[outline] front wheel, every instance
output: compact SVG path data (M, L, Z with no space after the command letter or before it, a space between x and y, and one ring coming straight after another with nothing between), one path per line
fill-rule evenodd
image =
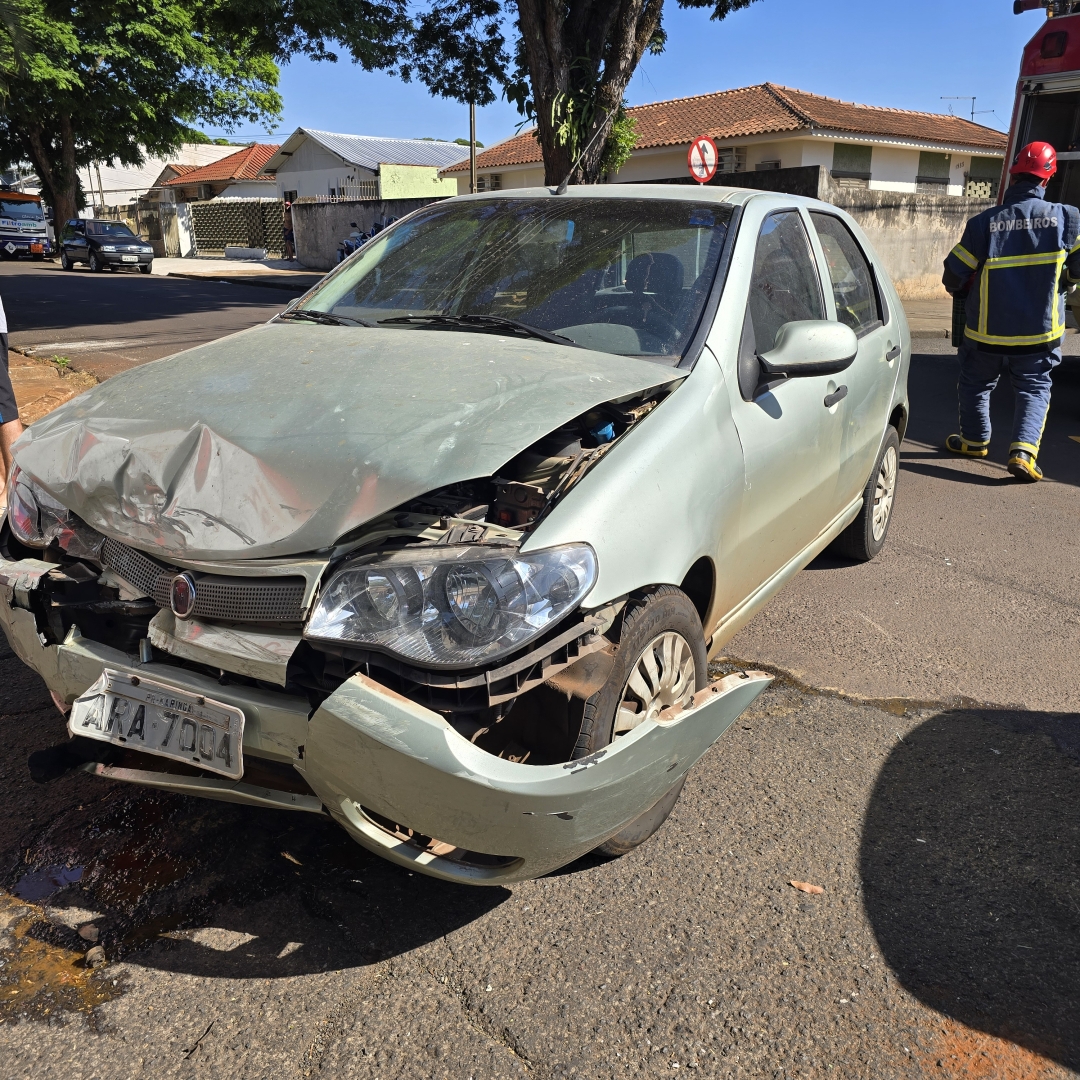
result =
M67 250L61 250L60 257L60 262L61 268L65 271L69 271L73 269L73 265L66 251Z
M89 267L90 271L95 273L100 272L103 268L102 264L96 253L91 253L89 256Z
M838 553L858 561L869 561L879 553L885 543L895 502L899 460L899 439L895 428L889 426L870 477L863 493L863 505L858 517L834 542L833 547Z
M142 274L150 274L152 271L152 263L140 265L139 269Z
M707 657L701 621L691 601L681 590L665 584L627 608L622 621L613 668L606 684L585 703L581 730L572 757L576 760L598 751L671 705L685 705L707 682ZM652 836L669 816L677 801L685 779L685 774L652 806L631 823L595 849L598 854L615 857L625 854Z

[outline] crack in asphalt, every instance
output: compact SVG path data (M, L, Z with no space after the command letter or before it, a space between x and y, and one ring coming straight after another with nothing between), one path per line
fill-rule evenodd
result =
M551 1075L547 1069L534 1063L508 1025L499 1026L474 1010L464 985L456 983L449 975L442 980L430 967L425 967L431 977L442 983L457 1000L464 1016L470 1025L482 1035L506 1049L522 1062L523 1066L537 1077L544 1078ZM473 975L455 953L446 934L442 934L441 940L454 965L462 974Z

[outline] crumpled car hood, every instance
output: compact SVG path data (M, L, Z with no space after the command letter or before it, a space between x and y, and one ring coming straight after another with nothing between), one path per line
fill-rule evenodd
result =
M496 335L405 329L375 329L273 322L116 376L34 424L14 447L18 464L56 499L102 533L156 554L181 559L249 559L296 554L326 547L345 532L411 498L451 483L490 475L531 443L599 403L674 381L686 373L642 360Z

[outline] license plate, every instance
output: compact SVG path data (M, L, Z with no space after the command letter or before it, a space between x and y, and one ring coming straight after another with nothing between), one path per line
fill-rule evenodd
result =
M99 679L74 702L67 725L70 733L186 763L238 780L243 776L242 742L244 727L244 713L238 708L149 679L105 669Z
M122 255L121 258L123 262L132 262L130 263L138 262L138 255Z
M31 243L30 247L31 253L38 254L43 252L43 245L39 243Z

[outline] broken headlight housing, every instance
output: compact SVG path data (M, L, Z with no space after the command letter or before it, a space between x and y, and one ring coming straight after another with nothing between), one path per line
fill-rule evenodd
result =
M19 542L29 547L44 549L56 541L63 550L74 558L98 559L105 537L88 526L33 481L15 464L9 482L8 521L13 534Z
M573 544L522 555L517 548L466 545L412 549L357 558L331 576L306 626L305 637L318 640L354 644L382 650L424 665L458 667L496 660L538 635L576 607L596 581L597 565L594 551L585 544Z

